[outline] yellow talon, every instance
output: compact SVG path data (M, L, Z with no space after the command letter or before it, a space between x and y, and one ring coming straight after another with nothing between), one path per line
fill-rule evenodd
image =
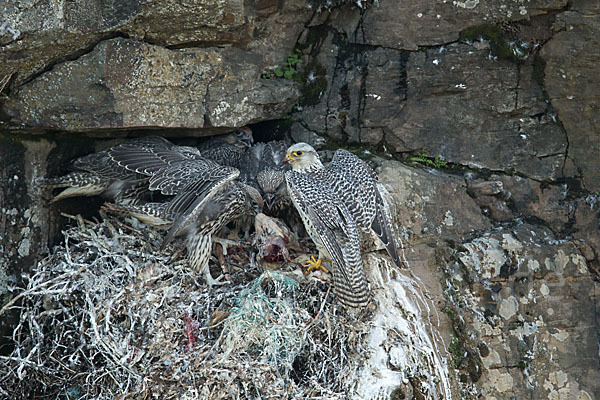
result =
M323 260L319 259L317 259L313 256L311 256L309 260L304 264L308 266L307 270L307 274L314 270L320 270L326 272L324 273L329 273L329 270L322 264Z

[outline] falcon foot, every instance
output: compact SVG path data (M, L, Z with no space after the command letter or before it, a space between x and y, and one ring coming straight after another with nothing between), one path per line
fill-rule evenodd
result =
M319 270L329 274L329 270L323 265L323 261L330 261L328 260L316 259L313 255L312 257L311 255L310 260L306 261L305 265L308 266L307 270L307 274L314 270Z
M218 243L222 246L223 255L227 255L227 246L242 246L243 244L242 242L226 239L213 236L212 240L214 241L212 242Z
M221 280L225 278L222 274L217 278L216 279L212 277L209 270L207 270L204 274L205 279L210 288L211 287L218 285L230 284L228 283L231 283L227 280L223 281Z
M232 280L227 262L225 259L225 255L224 253L225 249L222 245L220 246L216 246L215 252L220 265L224 277L228 282L232 282Z

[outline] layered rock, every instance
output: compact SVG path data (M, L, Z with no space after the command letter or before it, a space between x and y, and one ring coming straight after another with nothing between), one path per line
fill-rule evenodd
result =
M363 22L363 28L357 40L367 44L398 49L416 50L423 46L434 46L455 41L466 27L485 23L492 24L502 21L527 19L565 6L567 2L563 0L556 1L548 0L541 0L526 2L511 1L507 2L471 0L446 2L432 2L426 3L416 0L412 0L399 3L382 1L380 7L372 8L366 15Z
M570 11L558 15L556 24L560 31L542 48L541 55L546 62L544 82L549 97L567 133L569 146L569 174L581 176L584 187L593 192L600 191L600 98L597 88L600 78L600 40L596 34L600 28L600 12L597 4L590 2L576 2Z
M267 38L274 32L283 32L281 28L286 27L292 31L300 29L311 13L304 2L280 5L267 0L257 1L251 5L241 0L216 0L204 1L200 4L184 3L175 4L169 1L149 2L136 1L116 3L110 6L101 1L89 0L73 2L72 1L9 2L0 6L0 44L3 50L0 56L0 77L14 75L16 86L47 70L55 63L76 58L96 44L101 40L119 35L124 35L145 43L172 47L207 47L219 45L231 45L244 48L255 38L255 29L264 32ZM281 61L281 52L293 47L294 37L289 37L285 40L273 42L268 47L255 43L253 47L268 60L278 57L275 62ZM277 26L283 20L284 26Z
M5 111L10 117L10 124L21 129L46 129L80 131L95 129L146 128L234 128L264 119L274 118L286 112L297 99L297 90L290 82L260 79L261 61L259 57L236 48L217 49L172 50L127 39L111 39L100 43L92 52L70 62L63 63L21 88L18 94L5 101Z

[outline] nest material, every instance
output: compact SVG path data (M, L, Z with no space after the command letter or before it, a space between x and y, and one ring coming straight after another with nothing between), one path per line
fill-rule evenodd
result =
M231 271L234 283L210 288L196 281L196 277L174 247L158 254L159 233L152 230L131 228L116 220L106 219L99 224L79 219L78 225L66 231L64 244L37 265L22 292L1 310L0 314L12 309L20 314L11 339L13 347L10 355L0 356L0 396L11 398L109 399L282 399L346 399L356 383L353 379L366 357L367 324L333 305L325 284L316 280L307 280L296 272L264 271L256 264L251 247L237 259L245 257L247 262Z

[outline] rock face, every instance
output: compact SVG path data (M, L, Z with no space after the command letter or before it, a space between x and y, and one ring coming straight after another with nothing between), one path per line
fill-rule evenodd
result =
M29 81L33 76L66 59L77 57L100 41L118 35L124 35L143 42L163 46L186 47L205 47L221 45L245 46L254 38L254 29L269 31L269 24L265 27L264 21L272 19L281 20L290 13L295 15L294 19L284 20L291 31L299 29L292 25L302 26L309 11L304 3L282 7L270 1L257 1L251 6L240 0L215 0L203 1L201 5L191 4L174 4L168 1L162 1L149 3L140 1L117 3L111 6L95 0L73 2L61 0L34 2L10 2L0 5L1 16L0 43L3 48L0 64L0 76L16 74L16 83ZM284 43L291 47L295 38L290 38L271 47L279 58ZM261 55L272 58L271 53L255 45Z
M68 160L107 146L112 138L153 133L181 139L224 132L250 123L259 141L284 138L309 142L322 149L348 147L374 162L387 193L410 270L424 286L438 312L443 312L439 333L447 347L439 352L454 370L453 398L600 399L598 285L600 266L600 39L600 7L595 0L467 1L442 2L402 1L335 1L213 0L194 3L153 2L43 1L16 1L0 3L0 283L3 304L15 294L8 291L59 237L58 212L76 213L97 208L86 200L46 206L34 182L37 177L57 173ZM400 345L391 340L372 341L384 356L376 361L396 380ZM411 399L419 382L400 382L395 392L393 379L386 382L386 393ZM290 78L277 77L275 66L288 71ZM4 318L2 328L10 332L10 320ZM367 372L363 384L374 381Z
M597 358L581 357L585 354L595 354L597 350L597 325L598 312L596 308L598 285L590 276L587 261L576 242L556 242L552 234L533 226L522 225L513 229L500 231L463 244L464 249L456 253L458 261L448 264L446 271L449 277L447 290L452 292L453 315L460 319L461 333L466 340L452 350L455 365L475 364L469 367L470 377L460 378L466 380L477 378L477 390L484 398L511 399L515 393L532 398L597 398L600 375L597 366Z
M446 176L441 176L432 172L411 168L394 161L384 161L379 170L380 181L385 183L390 195L390 201L397 219L397 224L405 229L406 238L428 237L432 235L439 236L461 238L468 237L476 232L484 231L491 228L490 221L482 214L478 205L466 192L466 182L458 177Z
M492 176L490 180L461 180L434 171L416 170L388 160L381 165L380 179L389 190L390 197L398 208L396 213L399 225L404 227L404 255L412 271L422 278L429 294L438 302L453 328L453 335L448 339L451 364L457 369L458 398L482 398L513 399L516 393L519 398L598 398L600 392L597 351L598 329L598 283L590 269L598 260L593 248L598 240L600 214L597 207L566 198L565 193L551 188L541 189L539 183L521 178ZM572 225L579 211L594 219L589 229L580 223L581 231L572 236L586 235L585 239L558 240L567 227ZM440 268L443 277L441 290L430 282ZM491 230L489 224L495 220L510 221ZM538 224L523 224L523 220L537 220ZM513 199L509 207L505 203L507 198ZM586 353L592 358L581 358ZM489 199L502 203L502 207Z
M270 81L259 78L265 69L284 61L293 48L295 40L294 36L274 40L281 35L278 23L286 27L286 35L301 29L311 14L305 3L281 6L265 1L250 6L242 1L225 1L217 0L195 5L176 5L165 2L151 4L136 2L109 7L100 2L45 2L30 4L3 5L0 35L0 92L12 93L3 106L0 127L32 132L47 131L79 131L121 128L203 128L207 131L218 132L219 127L235 128L245 124L276 118L286 113L296 101L298 94L290 81Z
M558 116L567 133L569 144L569 158L575 171L570 172L581 177L584 187L591 191L600 191L600 112L600 98L596 89L600 73L600 40L595 33L600 27L600 18L598 5L591 2L576 2L571 11L560 14L557 19L557 24L561 29L542 49L541 55L546 62L544 82L552 105L556 108Z
M466 27L486 23L493 23L503 20L515 20L526 19L566 5L566 1L555 1L541 0L524 3L520 2L506 2L470 0L461 1L424 3L417 0L410 0L397 4L393 2L382 2L380 7L374 8L366 14L363 23L364 27L357 39L366 44L399 49L416 50L421 46L435 46L457 40L461 31Z
M18 96L6 102L5 109L12 124L25 128L59 129L75 131L114 128L175 128L234 127L276 117L287 111L297 99L297 90L288 82L260 79L260 58L236 48L195 50L171 50L126 39L112 39L100 43L94 50L75 61L63 63L21 88Z

